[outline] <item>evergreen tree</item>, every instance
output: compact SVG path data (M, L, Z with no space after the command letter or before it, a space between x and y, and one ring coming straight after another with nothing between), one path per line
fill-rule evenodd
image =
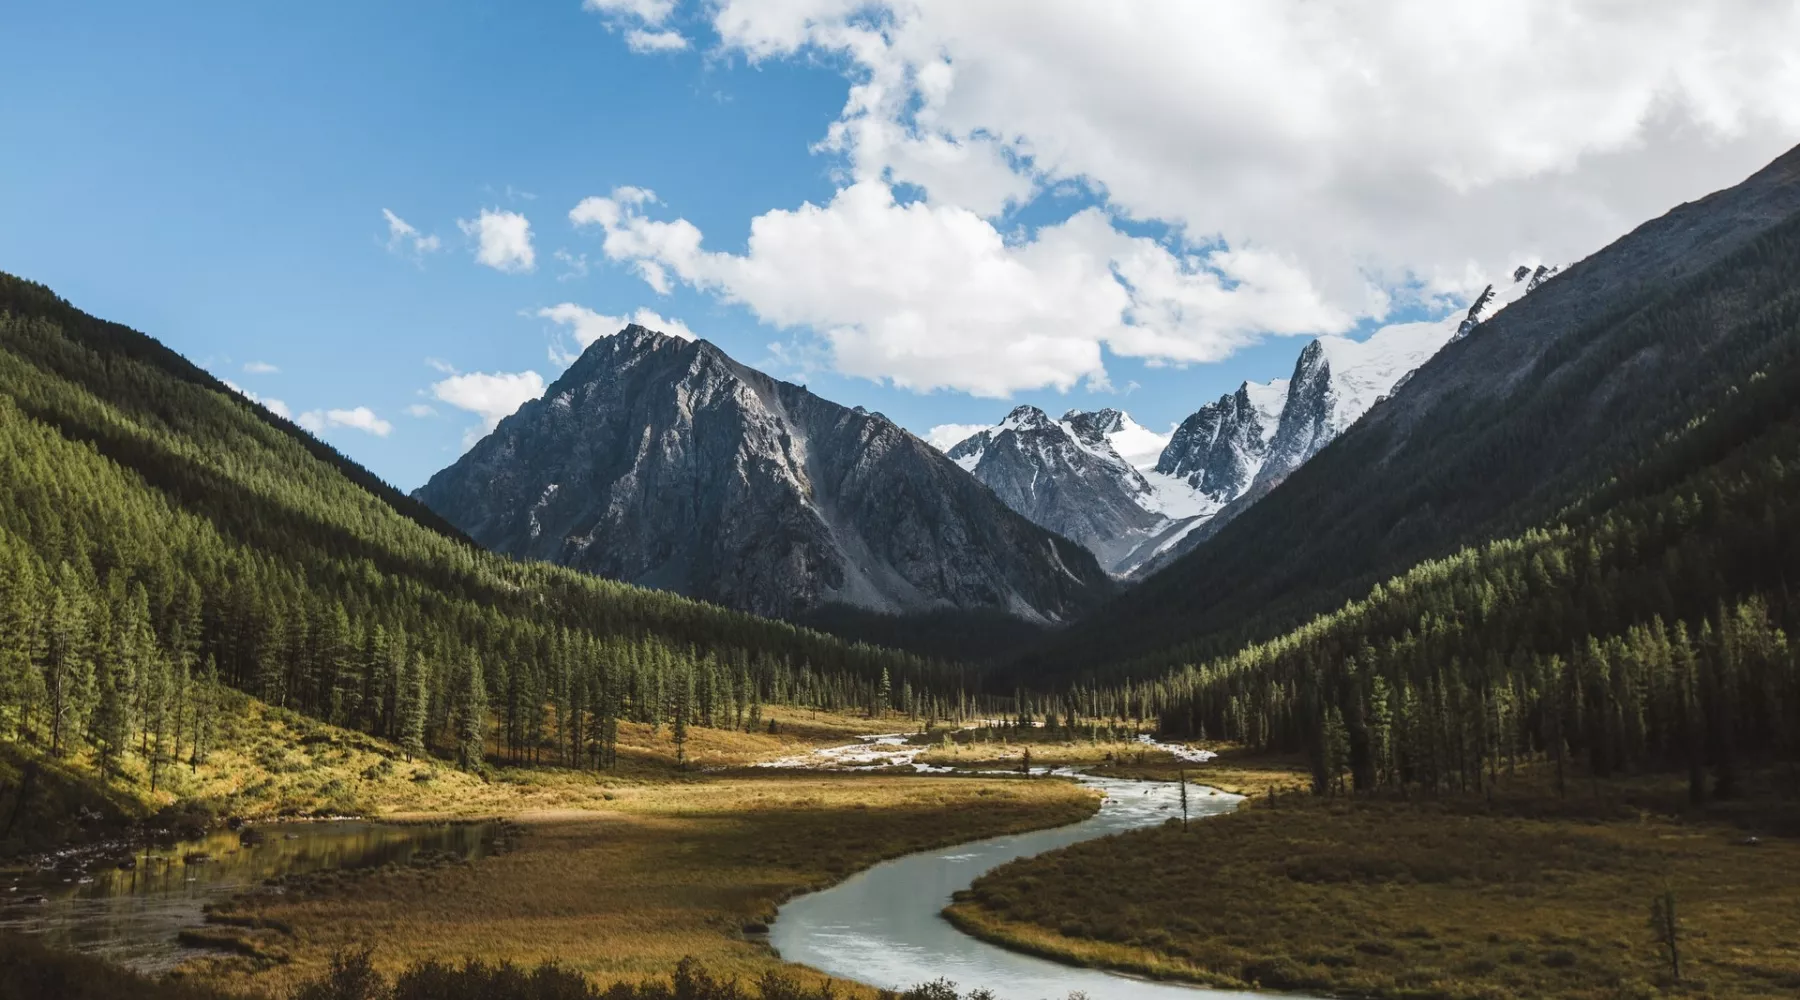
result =
M472 652L468 654L463 676L464 680L456 705L456 733L458 744L458 766L465 770L475 770L483 764L485 758L488 709L487 691L480 657Z
M427 754L426 739L430 702L428 691L428 668L422 652L415 652L400 688L401 699L398 711L400 722L400 748L409 760L423 757Z

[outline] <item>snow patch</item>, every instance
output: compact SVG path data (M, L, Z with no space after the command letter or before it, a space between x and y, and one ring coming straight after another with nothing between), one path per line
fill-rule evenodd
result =
M1153 469L1172 436L1172 432L1159 434L1137 423L1127 414L1121 414L1121 427L1107 435L1107 439L1115 453L1140 472L1146 472Z

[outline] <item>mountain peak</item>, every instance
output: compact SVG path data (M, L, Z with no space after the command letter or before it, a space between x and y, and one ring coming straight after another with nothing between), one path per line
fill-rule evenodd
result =
M566 564L606 577L681 593L764 615L804 616L834 603L889 613L942 609L995 610L1042 622L1065 621L1102 597L1111 585L1087 552L1016 514L932 449L873 412L851 410L737 362L708 342L675 338L634 325L595 343L541 400L528 404L420 490L418 496L489 549Z

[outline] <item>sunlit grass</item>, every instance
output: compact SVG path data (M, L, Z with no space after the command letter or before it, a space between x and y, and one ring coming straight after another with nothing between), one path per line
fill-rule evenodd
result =
M268 898L240 911L293 929L279 944L294 960L274 967L231 959L216 962L216 971L229 984L277 993L345 947L374 943L379 964L390 970L419 959L503 958L527 964L554 959L602 978L663 975L683 956L693 955L719 973L750 976L780 964L754 932L790 894L830 884L883 858L1002 833L1071 822L1093 812L1096 799L1087 791L1063 781L739 771L615 786L589 810L540 808L517 815L525 831L515 851L473 865L443 869L429 876L376 875L322 898Z
M977 882L976 892L951 908L960 927L991 940L1069 961L1218 984L1335 991L1368 996L1469 998L1710 996L1765 997L1800 995L1800 842L1766 835L1750 847L1744 825L1785 823L1782 803L1736 804L1710 815L1682 815L1670 807L1680 796L1652 781L1581 787L1562 800L1530 777L1494 797L1346 801L1287 794L1181 830L1164 827L1082 844L1007 866ZM1666 889L1675 894L1681 919L1685 982L1673 984L1647 922L1651 900Z

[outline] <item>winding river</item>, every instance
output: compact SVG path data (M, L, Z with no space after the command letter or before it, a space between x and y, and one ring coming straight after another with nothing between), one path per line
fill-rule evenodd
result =
M780 908L769 939L783 959L811 966L832 976L889 989L902 989L923 982L946 978L962 989L987 988L1000 1000L1041 1000L1081 993L1091 1000L1112 1000L1257 998L1267 1000L1268 995L1213 989L1141 979L1105 971L1074 967L1001 948L961 933L940 915L956 891L969 887L976 878L1006 862L1123 831L1155 825L1180 815L1179 786L1168 782L1146 782L1073 775L1106 796L1098 813L1082 822L1058 828L993 838L886 861L830 888L794 898ZM1201 818L1234 810L1241 798L1190 784L1190 817ZM882 752L899 749L897 740L849 751L850 760L871 753L883 763L911 762Z
M1052 962L988 944L958 931L940 915L956 892L1006 862L1111 834L1158 824L1180 815L1178 785L1067 774L1105 796L1097 814L1069 826L983 840L886 861L828 889L796 897L781 907L768 939L784 959L810 966L836 977L894 990L944 978L964 989L988 989L1000 1000L1042 1000L1079 993L1092 1000L1248 998L1262 995L1158 982ZM474 860L487 852L494 823L397 825L352 820L260 826L251 837L222 830L204 839L137 854L128 868L93 853L34 868L0 871L0 928L45 935L61 946L91 952L142 971L165 971L200 953L178 942L177 931L202 923L206 905L243 893L272 878L323 870L405 864L424 851ZM908 764L920 771L943 772L914 760L925 749L895 735L772 762L772 766L866 771ZM1190 815L1196 819L1231 811L1241 800L1236 796L1190 785Z

